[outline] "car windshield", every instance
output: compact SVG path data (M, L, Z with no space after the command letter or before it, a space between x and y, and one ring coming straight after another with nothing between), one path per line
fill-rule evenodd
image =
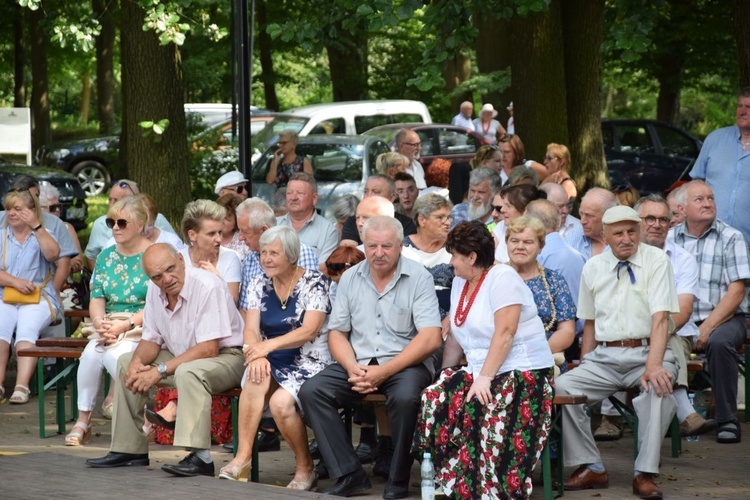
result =
M310 143L306 144L297 144L296 153L308 157L313 167L314 175L317 181L357 182L361 180L363 175L363 159L365 152L365 146L360 144L322 143ZM273 158L273 152L275 148L271 148L263 155L253 168L253 174L252 178L254 182L265 182L265 178Z
M252 148L255 153L260 154L278 141L279 133L284 130L290 129L298 133L310 119L303 117L297 117L289 115L285 115L276 117L272 120L256 135L252 139Z

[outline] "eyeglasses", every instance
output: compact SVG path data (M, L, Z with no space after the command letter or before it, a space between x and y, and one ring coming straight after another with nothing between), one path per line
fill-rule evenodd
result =
M237 192L235 193L241 194L245 190L245 186L243 185L239 185L241 186L237 186L234 190Z
M650 215L644 217L645 222L649 225L653 225L657 222L657 220L660 225L668 225L671 221L672 220L668 217L659 217L651 216Z
M117 220L110 218L106 218L105 221L107 227L111 229L115 227L116 224L119 229L124 229L128 226L128 221L124 219L117 219Z
M128 182L122 181L115 181L112 185L112 187L118 187L122 189L129 189L135 196L136 194L132 187Z
M411 143L407 142L405 142L401 144L403 144L414 147L421 147L422 143L420 142Z
M339 273L344 271L347 267L351 267L353 265L350 263L332 263L326 262L326 266L327 270L332 272Z
M499 212L499 213L502 212L502 207L500 206L492 205L493 210Z
M434 218L438 221L438 222L443 223L447 221L452 223L453 217L450 215L434 215L434 214L430 216Z
M60 211L62 207L62 204L51 204L53 205L41 206L41 208L50 211L48 212L53 212Z

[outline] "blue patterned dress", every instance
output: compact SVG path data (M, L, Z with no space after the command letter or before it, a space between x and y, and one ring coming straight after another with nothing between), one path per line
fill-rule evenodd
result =
M272 280L264 274L253 278L248 287L248 310L257 308L260 312L260 329L263 340L280 337L302 326L306 310L319 311L329 314L331 309L328 280L319 272L307 269L297 283L288 298L286 310L282 309L281 301L274 290ZM270 363L272 376L280 386L289 392L299 404L297 395L304 381L316 374L332 362L327 343L328 330L324 326L314 339L299 347L274 351L267 356Z
M559 322L567 320L575 320L577 310L568 286L561 274L548 268L543 268L550 288L550 292L554 301L556 312L556 320L549 329L544 329L548 340L557 329ZM532 292L538 311L539 316L546 327L552 318L552 312L550 299L545 289L541 275L524 281ZM559 368L561 373L567 371L567 363L565 363Z

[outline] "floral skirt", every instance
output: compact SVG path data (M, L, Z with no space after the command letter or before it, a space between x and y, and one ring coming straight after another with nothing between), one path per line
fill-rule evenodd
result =
M211 415L211 443L220 444L232 442L231 401L231 397L214 395L212 396ZM169 388L157 388L154 406L154 411L158 411L165 407L170 401L175 400L179 405L178 398L178 393L177 389ZM166 445L172 445L174 438L174 431L158 426L154 426L156 443Z
M442 372L437 382L424 390L421 399L421 411L414 443L415 455L430 451L436 471L436 482L445 494L453 498L471 499L528 498L532 490L532 472L549 435L553 395L553 368L528 371L514 371L499 375L491 382L491 391L494 396L493 402L485 407L475 398L466 403L466 396L473 382L473 376L464 368L448 368Z

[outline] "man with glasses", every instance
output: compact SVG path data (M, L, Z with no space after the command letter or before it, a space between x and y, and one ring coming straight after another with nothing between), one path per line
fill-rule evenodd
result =
M750 277L750 259L746 242L741 232L718 219L716 203L713 190L704 181L694 180L679 189L676 202L684 209L685 221L670 230L670 237L695 257L699 269L697 299L693 305L692 319L698 327L698 336L695 347L696 351L705 351L712 383L717 424L717 443L739 443L741 439L741 428L737 418L738 365L739 351L747 336L745 315L749 309L746 294L746 284Z
M407 129L400 129L395 138L397 151L408 158L410 163L406 170L415 180L418 189L421 190L427 188L424 170L418 160L422 145L420 136L414 131Z
M669 337L668 345L676 357L679 370L673 394L677 405L677 417L680 424L680 433L684 436L691 436L703 434L715 428L716 424L715 420L706 420L696 412L689 400L687 392L688 382L688 370L687 363L693 348L693 338L698 335L698 330L691 318L694 301L698 292L698 266L692 255L673 241L667 239L672 213L666 200L658 194L651 194L639 199L634 208L641 218L640 229L640 237L644 243L664 250L669 258L673 268L680 313L672 315L675 333Z
M246 186L247 180L239 171L231 171L221 176L217 181L215 187L215 193L220 197L226 194L230 193L241 198L244 202L248 197L248 192Z
M106 215L102 215L94 221L88 243L84 252L88 260L88 268L93 271L97 257L108 241L112 236L112 231L105 223ZM136 182L127 179L123 179L114 182L110 190L108 198L108 207L112 207L117 202L129 196L140 194L139 188ZM155 226L161 230L176 233L166 218L160 213L156 217Z

